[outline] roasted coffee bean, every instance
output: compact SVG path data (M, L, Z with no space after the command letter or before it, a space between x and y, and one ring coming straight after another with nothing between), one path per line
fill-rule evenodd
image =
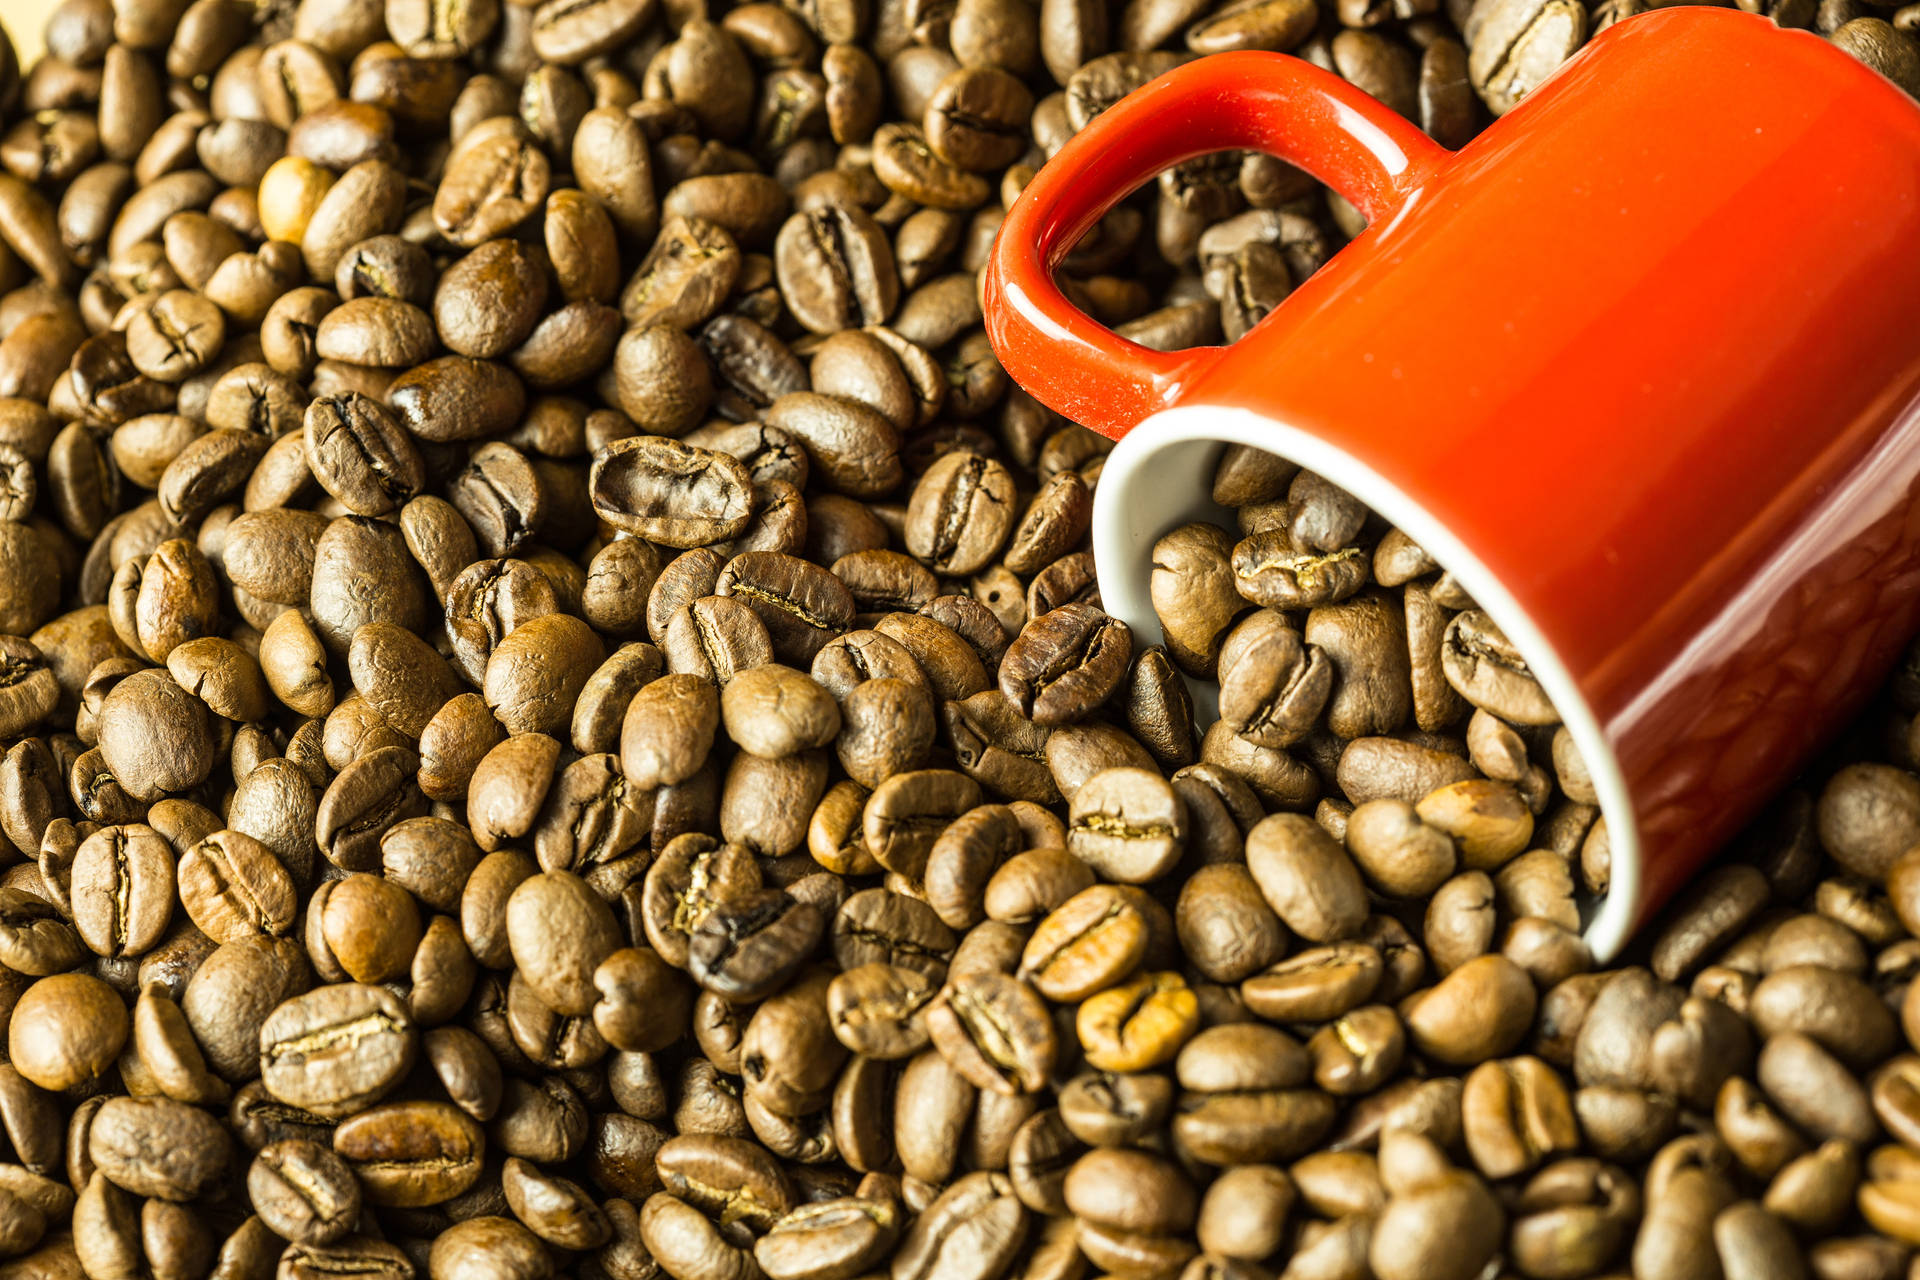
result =
M111 1183L134 1194L172 1201L192 1200L227 1175L231 1144L216 1120L206 1112L166 1098L111 1097L93 1114L85 1130L88 1159Z
M1460 614L1448 627L1442 656L1448 680L1466 699L1511 723L1532 725L1556 723L1559 718L1523 660L1491 620L1476 610Z
M35 976L46 976L76 966L86 953L86 947L75 930L63 920L58 909L51 903L20 890L0 890L0 961L15 972Z
M1288 928L1315 942L1334 942L1357 932L1367 913L1366 893L1352 859L1316 823L1292 814L1277 814L1265 820L1247 834L1247 864L1265 898Z
M279 1101L328 1118L351 1115L396 1086L413 1063L417 1047L414 1025L402 1002L381 988L355 984L324 986L279 1006L260 1028L259 1066L263 1082Z
M594 970L593 981L599 996L593 1010L594 1027L608 1043L626 1052L649 1053L668 1047L685 1034L691 1012L692 990L657 954L640 946L615 950Z
M177 870L180 901L192 922L218 944L253 934L283 935L292 928L297 910L297 891L292 877L267 845L237 830L221 830L205 837L182 855Z
M1229 863L1200 868L1186 883L1174 916L1182 948L1200 972L1213 981L1236 982L1249 978L1280 960L1288 947L1288 933L1266 901L1253 877L1239 864Z
M927 144L945 161L967 170L990 170L1015 161L1027 145L1025 134L1032 108L1032 95L1016 77L996 68L984 67L954 72L941 82L928 104L925 119Z
M567 730L574 700L606 654L601 640L583 621L570 614L552 613L532 619L509 633L488 658L481 689L496 718L509 733L559 735Z
M1515 1047L1538 1003L1532 984L1523 970L1503 956L1494 953L1466 962L1423 995L1408 1011L1405 1018L1414 1043L1423 1053L1457 1064L1477 1063Z
M226 340L224 314L208 300L185 290L175 289L163 293L135 311L126 328L128 357L141 373L160 382L177 383L206 366Z
M911 1056L929 1043L924 1013L939 993L938 984L923 971L882 963L871 963L848 969L834 979L828 991L829 1016L835 1036L850 1050L868 1058L897 1059Z
M309 406L304 420L308 461L318 482L347 508L361 515L381 515L397 510L419 491L425 478L421 459L397 418L381 404L357 393L317 398Z
M936 462L917 482L907 515L906 542L909 551L941 573L970 574L984 567L998 551L1012 529L1014 491L1012 475L995 460L968 453L952 453Z
M823 334L885 322L898 300L899 284L890 243L881 227L862 209L835 204L797 213L780 228L773 257L783 296L795 318L812 331Z
M112 686L101 705L99 746L104 764L130 796L150 801L198 785L212 768L213 741L205 704L182 688L167 673L149 670L136 672Z
M333 1151L358 1178L369 1204L397 1207L416 1207L443 1203L464 1191L480 1176L485 1139L477 1123L454 1105L432 1102L396 1102L374 1106L341 1123L333 1133Z
M103 956L139 956L157 943L171 918L175 897L175 855L164 837L143 823L101 829L80 843L70 868L68 893L75 927L89 948Z
M979 1251L975 1265L983 1274L996 1274L1010 1263L1017 1247L1012 1242L1025 1238L1026 1211L1012 1192L1011 1182L1002 1174L977 1170L954 1182L926 1207L899 1245L895 1261L903 1276L921 1280L932 1273L949 1247L967 1248L975 1242Z
M343 1271L377 1277L381 1280L399 1280L413 1274L411 1260L398 1246L382 1240L356 1235L350 1235L327 1245L290 1244L282 1256L280 1265L290 1277L311 1280Z
M40 978L17 997L10 1025L9 1055L18 1073L42 1089L62 1090L94 1080L104 1072L126 1043L130 1024L120 998L104 982L77 972Z
M935 978L943 978L957 940L930 907L916 899L883 888L863 890L850 896L842 905L833 922L831 937L834 956L844 971L871 963L884 963L911 969Z
M1463 1128L1470 1153L1483 1174L1496 1179L1527 1171L1542 1161L1577 1148L1579 1140L1570 1097L1559 1077L1539 1059L1523 1057L1501 1062L1484 1063L1467 1077L1461 1101Z
M1177 973L1149 973L1102 991L1083 1002L1074 1017L1086 1063L1105 1071L1141 1071L1171 1060L1188 1038L1199 1029L1198 999Z
M1345 833L1347 846L1366 878L1383 891L1398 896L1422 896L1437 890L1455 870L1456 856L1453 840L1447 833L1427 824L1413 806L1399 800L1379 799L1360 805L1349 816Z
M776 552L747 551L728 561L716 580L715 594L741 601L762 620L771 639L775 655L796 666L808 666L823 646L851 626L854 610L852 598L843 583L826 570L790 555Z
M688 946L688 970L704 988L738 1003L764 998L787 980L818 944L825 929L825 916L817 906L777 890L760 890L717 903L692 932Z
M1161 877L1178 861L1184 849L1186 830L1184 803L1168 782L1147 770L1119 768L1096 773L1073 794L1067 850L1105 879L1127 883L1146 883Z
M620 933L610 907L581 878L566 871L552 871L529 877L514 889L506 904L506 926L509 944L518 972L542 1003L560 1014L579 1016L591 1013L598 997L593 974L620 945Z
M1307 735L1324 710L1332 691L1333 671L1323 652L1306 644L1278 612L1261 609L1233 628L1218 651L1222 718L1240 736L1261 746L1288 747Z
M767 1234L755 1242L754 1255L762 1270L774 1280L792 1280L841 1272L879 1262L888 1255L901 1230L901 1209L889 1199L846 1197L799 1206L773 1223Z
M931 702L922 685L902 680L880 679L864 681L847 694L841 704L841 728L833 746L840 762L857 784L877 788L924 762L937 732Z
M738 672L773 660L773 645L766 625L755 611L736 598L705 595L675 610L662 623L660 647L670 672L690 675L712 684L726 685Z
M1117 688L1131 657L1132 638L1126 625L1085 604L1070 604L1033 619L1009 647L1000 670L1000 688L1020 713L1043 725L1066 724L1084 718Z
M720 723L720 702L711 683L692 673L666 675L641 688L628 704L621 730L621 765L628 780L637 787L648 788L679 783L692 776L705 761Z
M1586 40L1588 21L1584 10L1552 3L1544 4L1529 2L1502 5L1477 18L1468 43L1471 51L1468 69L1474 88L1494 114L1504 114Z
M448 499L473 530L480 551L488 556L511 555L544 529L547 518L547 494L540 476L527 458L512 446L490 441L474 451L468 466L447 484Z
M427 805L415 779L419 766L418 755L402 746L381 746L354 760L335 777L320 800L316 818L316 836L322 853L343 870L367 870L379 864L379 841L387 829L398 822L422 814Z
M752 482L744 467L729 455L693 448L669 440L638 437L614 443L595 463L589 487L597 513L616 527L670 546L694 546L735 536L746 526Z
M447 162L447 169L433 203L433 221L444 236L464 247L473 247L512 228L536 209L546 196L549 180L549 163L516 120L497 117L463 135Z
M1073 896L1042 920L1026 944L1020 963L1021 972L1047 997L1062 1002L1083 999L1126 979L1147 955L1149 922L1142 900L1132 889L1096 885Z
M954 979L925 1011L926 1027L934 1045L962 1076L978 1087L1003 1094L1036 1093L1049 1082L1057 1052L1056 1033L1050 1011L1034 989L1014 976L979 970Z
M362 1189L349 1168L328 1148L304 1139L289 1139L269 1144L257 1153L247 1175L248 1196L256 1212L277 1235L296 1244L323 1245L335 1242L351 1231L360 1213Z
M621 774L618 757L607 752L576 759L555 783L535 831L535 853L546 870L574 870L589 875L596 868L616 864L645 837L652 818L648 795L631 787Z
M226 1102L231 1092L227 1084L210 1073L203 1054L174 996L157 982L142 992L135 1006L133 1026L134 1048L140 1062L165 1096L191 1104Z
M862 825L868 849L882 867L916 879L924 872L937 837L952 819L974 807L981 799L978 786L962 774L944 770L923 770L889 776L870 796L863 811Z
M810 677L773 662L743 670L722 690L721 711L728 735L745 750L763 757L780 758L802 750L828 745L840 730L841 714L830 695Z

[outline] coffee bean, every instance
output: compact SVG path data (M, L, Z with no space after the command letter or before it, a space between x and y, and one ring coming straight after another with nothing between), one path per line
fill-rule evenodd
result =
M1458 616L1448 627L1442 656L1448 680L1469 701L1514 724L1552 724L1559 719L1527 666L1502 633L1484 614L1471 610Z
M1755 987L1750 998L1748 1014L1756 1031L1764 1036L1790 1032L1807 1034L1843 1060L1859 1064L1882 1060L1894 1048L1897 1036L1891 1014L1862 981L1834 970L1812 965L1789 965L1770 974Z
M509 733L558 735L566 731L578 693L606 655L601 641L584 622L571 614L555 613L536 617L511 631L495 648L486 663L482 692L495 716Z
M105 763L129 794L152 800L168 792L187 790L205 778L212 766L213 745L205 705L162 672L141 671L114 685L101 707L100 749Z
M1511 3L1499 6L1477 19L1470 41L1469 73L1474 87L1495 115L1504 114L1585 41L1588 30L1585 12L1553 4Z
M689 546L735 535L745 526L751 482L743 467L727 455L689 448L672 441L637 439L621 442L596 462L591 483L596 510L605 518L630 532L672 545Z
M69 891L75 928L91 950L103 956L131 956L143 954L158 941L170 920L175 897L174 852L157 830L141 824L101 829L83 841L73 857Z
M1543 1160L1577 1148L1579 1140L1568 1092L1556 1074L1537 1058L1520 1058L1483 1064L1468 1076L1462 1097L1462 1118L1469 1151L1484 1175L1497 1179L1529 1170Z
M720 722L720 703L712 685L696 675L682 673L662 677L639 690L628 705L622 726L622 767L630 783L643 788L678 783L693 775L705 760Z
M1078 721L1107 698L1117 686L1131 656L1131 637L1127 626L1086 604L1071 604L1033 619L1009 647L1001 668L1000 688L1019 712L1039 724L1054 725Z
M940 83L928 105L925 119L927 143L939 157L961 168L976 171L991 170L1014 161L1027 146L1025 131L1032 109L1032 96L1016 77L998 69L985 67L954 72Z
M272 1143L258 1151L246 1177L249 1197L256 1211L275 1233L296 1244L323 1245L337 1241L351 1231L361 1207L361 1188L346 1165L326 1147L301 1138Z
M1497 954L1479 957L1459 967L1423 996L1405 1015L1415 1047L1446 1062L1464 1063L1484 1061L1515 1046L1537 1004L1532 985L1517 965Z
M1291 814L1279 814L1262 821L1247 836L1248 866L1268 902L1290 929L1316 942L1331 942L1354 934L1368 911L1364 890L1351 858L1312 821Z
M1085 1060L1098 1069L1116 1071L1145 1070L1171 1059L1199 1027L1198 999L1177 974L1153 972L1104 990L1082 1003L1075 1019Z
M926 903L883 889L872 889L853 894L843 903L833 922L831 944L836 959L844 971L871 963L884 963L909 969L936 978L943 978L957 939Z
M827 692L806 675L778 664L768 663L740 672L722 691L721 710L729 736L744 749L761 756L777 759L801 750L827 745L840 730L840 712Z
M978 1087L1004 1094L1039 1092L1049 1081L1057 1051L1055 1028L1046 1005L1028 984L1008 975L981 970L950 981L946 989L925 1009L926 1028L934 1045L962 1076Z
M1418 1276L1421 1271L1442 1275L1469 1274L1484 1264L1487 1242L1498 1238L1503 1212L1485 1185L1468 1173L1449 1172L1389 1200L1368 1251L1368 1264L1382 1277ZM1437 1266L1431 1264L1434 1252L1411 1243L1421 1232L1438 1232L1460 1242L1455 1261Z
M506 915L508 939L517 970L544 1004L559 1013L578 1016L592 1012L598 996L594 971L619 948L620 934L611 909L581 878L566 871L549 871L520 882L507 901Z
M513 120L497 118L465 134L447 161L447 168L433 203L433 221L444 236L468 249L503 233L531 214L546 197L550 177L547 159Z
M363 515L379 515L395 510L418 492L424 477L419 457L395 417L382 406L354 392L344 396L316 398L306 413L306 433L309 462L322 486L351 510Z
M1116 768L1096 773L1073 794L1068 851L1106 879L1130 883L1148 883L1169 871L1183 853L1185 838L1185 805L1169 783L1147 770Z
M947 1246L978 1235L981 1246L959 1273L972 1278L995 1274L1009 1264L1018 1246L1010 1243L1024 1238L1027 1212L1012 1192L1012 1186L1004 1174L977 1170L957 1180L928 1205L902 1239L895 1257L903 1280L922 1280L931 1273Z
M993 459L957 452L940 459L916 484L907 519L906 538L908 550L941 572L956 574L972 573L987 565L1013 527L1013 482L1010 473Z
M1451 876L1457 864L1453 839L1445 832L1426 823L1415 807L1399 800L1379 799L1357 806L1347 820L1346 845L1367 878L1382 890L1398 896L1419 896L1432 893Z
M775 246L774 262L783 294L796 319L812 331L823 334L884 322L897 303L899 285L891 248L881 228L861 209L832 205L796 214L782 225Z
M376 1277L380 1280L399 1280L413 1273L413 1264L397 1245L364 1236L350 1235L332 1243L323 1245L290 1244L282 1256L280 1265L290 1276L305 1280L314 1280L343 1271Z
M352 1114L395 1087L413 1063L416 1050L414 1024L399 1000L380 988L353 983L318 988L278 1007L260 1028L260 1068L262 1080L276 1099L329 1119Z
M193 846L182 857L177 869L180 901L195 924L218 944L252 934L282 935L292 929L297 909L297 891L291 875L267 846L240 831L226 830L211 834Z
M807 1280L875 1263L887 1256L898 1237L901 1224L899 1209L889 1200L848 1197L799 1206L778 1220L754 1245L755 1260L772 1280Z
M211 302L184 290L170 290L135 312L127 329L127 355L139 372L160 382L177 383L204 367L225 342L224 315Z
M414 778L419 766L416 754L402 746L382 746L356 759L336 776L319 802L315 831L322 853L344 870L369 869L379 863L379 839L394 823L422 814L427 806Z
M733 1001L761 999L784 983L811 952L825 931L825 917L818 907L776 890L759 890L717 903L692 933L688 946L688 970L703 987Z
M790 555L776 552L748 551L729 559L716 580L715 594L740 600L764 622L776 655L793 665L806 667L823 646L849 627L853 619L853 600L843 584L828 571Z
M333 1152L357 1177L370 1204L398 1207L415 1207L443 1203L470 1187L478 1177L485 1140L479 1126L461 1110L448 1104L429 1102L394 1102L371 1107L343 1122L333 1132Z
M86 1130L88 1156L94 1166L115 1185L135 1194L172 1201L193 1200L227 1174L231 1145L215 1119L206 1112L168 1099L112 1097L94 1114Z
M18 890L5 890L0 898L0 959L16 972L39 976L60 972L77 964L87 950L75 930L64 921L53 904Z

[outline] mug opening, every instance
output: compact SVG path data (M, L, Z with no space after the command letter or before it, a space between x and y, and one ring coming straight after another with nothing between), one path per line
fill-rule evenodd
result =
M1272 418L1239 408L1191 403L1153 414L1121 439L1102 467L1091 536L1104 608L1141 634L1158 639L1162 630L1148 590L1153 546L1170 528L1202 519L1235 528L1235 513L1211 501L1212 472L1226 444L1239 444L1271 452L1314 472L1347 491L1406 534L1455 575L1521 653L1572 735L1594 784L1608 832L1610 863L1609 887L1591 906L1583 906L1584 936L1598 962L1610 961L1625 946L1636 920L1641 878L1641 849L1628 789L1617 757L1560 656L1505 585L1445 525L1364 462L1327 441ZM1207 724L1217 717L1217 686L1188 678L1198 719Z

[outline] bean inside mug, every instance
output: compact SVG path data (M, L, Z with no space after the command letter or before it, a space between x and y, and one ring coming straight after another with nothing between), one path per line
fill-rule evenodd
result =
M0 39L0 1265L5 1277L458 1280L1081 1280L1901 1277L1920 1243L1920 743L1920 649L1847 741L1613 970L1599 970L1579 931L1611 868L1592 778L1525 659L1439 562L1326 479L1256 449L1228 449L1211 481L1232 522L1155 530L1152 636L1103 612L1087 533L1108 443L1012 387L985 338L976 279L1008 202L1075 129L1187 58L1236 48L1289 52L1331 69L1457 147L1640 1L793 0L789 3L57 0L31 67ZM1106 215L1061 265L1063 287L1097 320L1161 349L1237 340L1360 230L1352 207L1283 162L1230 152L1186 161ZM1919 6L1749 4L1920 90ZM1219 719L1197 723L1186 679L1218 685Z

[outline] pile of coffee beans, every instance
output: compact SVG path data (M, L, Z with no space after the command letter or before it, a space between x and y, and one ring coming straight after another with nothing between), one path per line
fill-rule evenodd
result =
M1583 904L1607 890L1610 850L1586 768L1524 660L1443 566L1326 480L1257 451L1227 450L1213 487L1238 524L1164 530L1152 583L1163 636L1137 635L1102 611L1086 530L1108 443L1012 388L982 332L977 275L1008 202L1063 140L1123 94L1192 55L1239 48L1291 51L1332 69L1458 146L1637 0L831 0L256 0L61 0L25 73L0 38L0 1280L1085 1280L1899 1279L1920 1233L1920 833L1920 654L1858 731L1620 969L1600 971L1580 935ZM1282 162L1234 153L1184 163L1109 214L1063 264L1063 286L1091 315L1156 348L1237 339L1360 228L1353 209ZM1920 5L1753 0L1920 90ZM1197 724L1187 679L1218 682L1220 719Z

